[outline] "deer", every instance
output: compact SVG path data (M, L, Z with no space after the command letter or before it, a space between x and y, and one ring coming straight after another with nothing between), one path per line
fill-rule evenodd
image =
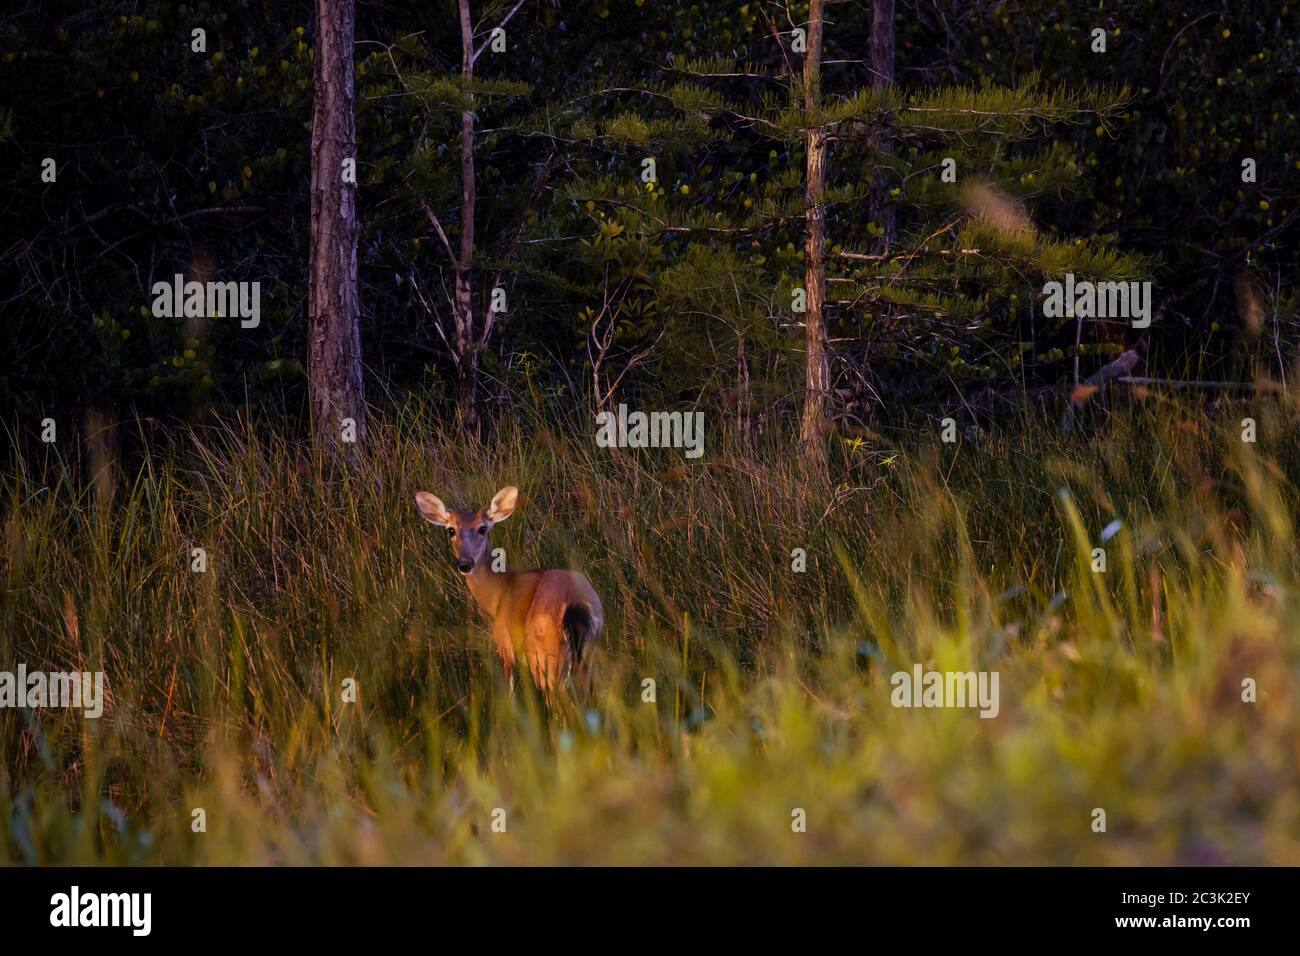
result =
M512 485L500 489L486 508L450 511L436 495L420 490L414 496L419 513L426 521L447 530L458 571L464 576L474 602L491 621L491 635L509 687L513 688L517 655L522 651L535 684L547 694L576 674L585 678L584 652L597 641L602 630L604 614L601 600L583 572L566 570L493 570L488 537L494 525L508 518L516 508L519 490Z

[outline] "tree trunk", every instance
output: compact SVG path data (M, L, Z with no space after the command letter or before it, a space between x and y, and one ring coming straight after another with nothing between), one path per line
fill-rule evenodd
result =
M872 88L877 91L893 85L895 72L895 0L873 0L873 18L870 45L870 65ZM873 173L869 202L869 214L872 220L882 227L885 232L876 245L877 251L887 251L897 242L897 209L887 196L889 181L882 170L876 169ZM876 131L873 135L875 149L878 154L891 155L894 147L893 138L888 128Z
M312 152L310 264L308 314L309 386L313 436L320 445L335 446L344 436L343 419L353 419L356 442L364 440L366 425L363 375L360 346L357 249L359 229L357 214L355 174L344 179L344 160L355 160L354 69L354 0L317 0Z
M454 304L457 335L458 409L464 429L476 436L479 430L478 399L478 361L481 344L475 334L472 293L474 232L476 204L474 111L466 110L461 115L461 151L460 160L462 197L458 263L455 275ZM462 75L467 84L473 79L472 26L468 0L458 0L462 43Z
M822 204L826 173L828 142L825 128L815 124L806 133L806 280L806 371L801 440L804 461L814 476L825 476L827 468L826 419L829 378L825 318L824 208ZM814 118L820 113L820 68L824 0L811 0L804 72L805 107Z
M457 409L467 434L475 437L479 436L479 416L477 398L479 351L471 347L462 353L457 364Z

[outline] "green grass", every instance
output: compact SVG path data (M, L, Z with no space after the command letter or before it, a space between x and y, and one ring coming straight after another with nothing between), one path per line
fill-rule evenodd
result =
M44 864L699 863L1065 864L1300 863L1300 566L1294 522L1300 466L1295 407L1272 405L1211 420L1204 411L1157 399L1065 434L1027 418L945 447L930 430L837 445L834 488L811 484L782 436L754 446L722 436L710 415L706 457L689 462L672 450L613 456L593 444L594 429L512 414L492 440L472 448L428 410L390 409L376 419L363 459L351 475L272 428L198 429L116 464L111 499L56 454L10 458L2 482L0 669L104 669L111 701L98 722L73 711L0 710L0 862ZM526 687L510 694L441 533L419 520L411 495L423 487L455 506L481 504L505 483L521 487L520 509L492 535L513 566L580 566L605 599L607 626L594 699L546 706ZM889 674L918 662L932 669L999 671L1001 714L891 707ZM1119 519L1103 575L1089 569L1102 528ZM1247 413L1260 417L1260 443L1242 443L1237 422ZM190 572L189 548L205 547L210 570ZM1241 701L1245 677L1258 682L1258 703ZM807 550L807 572L790 570L795 547ZM807 833L791 832L793 809L806 811ZM1107 832L1093 833L1093 808L1106 809ZM342 681L358 684L358 703L342 702ZM206 811L206 832L192 832L193 809ZM494 809L505 810L506 832L493 832ZM642 701L644 680L655 680L656 702Z

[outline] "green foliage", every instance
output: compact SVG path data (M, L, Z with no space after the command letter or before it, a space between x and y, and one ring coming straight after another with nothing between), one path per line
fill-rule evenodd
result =
M1012 201L1060 192L1078 175L1075 157L1057 141L1030 152L1013 152L1013 145L1058 124L1087 123L1111 127L1132 96L1124 85L1047 84L1033 70L1008 87L982 81L915 90L902 86L837 93L826 89L812 109L802 100L801 79L774 86L782 71L741 70L728 60L696 61L680 56L670 60L669 68L690 78L668 86L649 80L634 111L621 100L604 127L605 144L655 157L663 183L629 188L619 176L578 184L589 200L612 202L628 231L670 243L662 262L705 285L719 266L735 267L743 256L768 275L770 293L758 298L771 304L802 283L801 229L807 206L802 169L803 143L809 129L822 129L834 139L828 185L823 195L833 253L870 250L884 230L869 217L872 177L879 168L892 169L899 183L889 199L907 214L908 233L897 256L858 257L850 268L840 261L831 277L832 328L847 361L864 335L880 343L869 369L873 378L900 387L892 360L902 360L910 372L923 364L946 374L909 383L923 397L965 380L992 381L1007 374L1025 350L1014 302L1029 301L1054 269L1077 267L1081 274L1148 275L1152 262L1107 248L965 222L958 183L945 184L934 167L953 147L962 154L961 183L983 179L1008 184ZM790 351L789 338L766 335L745 360L770 369L779 351ZM736 319L691 309L718 339L735 335ZM765 145L775 166L763 176L740 171ZM718 365L715 354L687 349L705 361L694 374L702 378ZM871 131L888 128L893 149L886 154ZM682 151L693 126L697 135L691 151ZM716 85L744 94L725 98Z
M1262 368L1280 378L1300 342L1296 285L1300 151L1293 97L1298 31L1296 7L1140 6L1107 14L1057 0L975 6L953 0L898 11L896 88L872 91L862 54L869 48L870 9L840 5L827 32L822 104L810 113L799 103L799 55L791 53L784 11L770 4L622 4L586 0L563 7L524 5L510 22L507 54L483 53L472 84L460 80L457 18L361 5L356 60L363 348L368 368L384 387L450 390L456 377L439 334L452 265L422 205L435 212L453 244L459 237L459 111L473 101L479 118L476 304L500 276L512 303L484 359L497 389L527 384L555 396L586 380L587 338L607 277L578 248L615 223L629 249L653 249L619 342L627 357L654 350L623 382L648 401L706 394L721 378L721 342L745 359L728 370L737 380L768 378L774 414L797 401L798 323L788 296L803 274L803 137L812 123L833 132L827 208L836 374L863 379L881 399L876 408L960 400L963 377L999 389L1060 384L1078 354L1098 357L1137 344L1157 375L1240 378ZM113 404L170 419L232 412L250 401L295 412L302 406L313 27L305 9L216 3L117 5L85 0L69 24L34 6L6 20L0 71L0 193L0 288L14 333L0 341L0 418ZM1036 301L1044 281L1065 269L1083 275L1151 278L1156 287L1154 325L1139 337L1088 325L1077 348L1073 327L1042 318ZM151 282L202 266L219 277L262 282L263 323L256 331L218 322L196 335L181 322L142 315ZM1019 207L1033 234L1004 235L969 219L960 187L978 178ZM744 304L724 313L690 307L680 290L697 280L710 310L716 276L735 266ZM1269 335L1243 335L1236 292L1243 274L1260 288ZM903 231L888 251L868 197L878 175ZM206 54L189 50L193 23L209 24ZM40 182L41 161L55 153L59 183ZM641 183L642 159L656 158L657 182ZM1107 52L1091 52L1091 30L1106 29ZM1258 182L1241 182L1245 158L1257 161ZM474 7L486 26L504 10ZM959 181L939 175L950 157ZM608 281L635 279L617 265Z
M0 146L3 165L14 173L1 184L0 230L14 239L0 258L17 334L6 339L0 361L9 371L0 387L0 409L62 413L94 405L135 406L182 417L214 407L230 410L249 393L281 395L283 370L298 366L302 338L288 321L306 294L289 262L299 255L306 196L301 187L309 143L311 50L293 21L250 24L244 15L201 3L185 8L147 4L133 16L97 7L72 30L54 30L39 16L13 18L0 71L14 135ZM204 269L263 284L262 326L252 332L220 319L201 329L151 315L152 283ZM207 52L192 53L190 31L195 20L207 24ZM57 182L42 182L41 165L46 156L56 160Z
M1084 174L1061 202L1041 211L1065 231L1119 238L1127 249L1163 260L1154 280L1164 307L1151 333L1150 359L1156 364L1179 362L1177 374L1209 377L1237 375L1250 363L1243 355L1234 279L1243 269L1275 289L1296 288L1300 192L1300 121L1295 108L1295 79L1300 68L1300 14L1295 4L1181 5L1137 4L1107 15L1058 0L1034 0L1020 5L998 4L977 11L962 4L945 4L944 16L957 16L946 35L961 70L982 73L1005 82L1026 70L1045 67L1083 82L1125 82L1134 92L1125 117L1115 127L1063 133L1079 154ZM1290 343L1300 343L1294 296L1288 293L1271 300L1276 335ZM1090 31L1099 26L1107 29L1107 50L1103 55L1091 52ZM1242 182L1242 160L1257 161L1257 182Z
M508 418L488 442L470 444L442 430L437 407L403 403L373 420L367 458L349 476L272 428L196 429L116 467L117 499L97 503L70 461L11 458L0 480L6 510L0 549L0 659L104 669L110 703L98 722L71 711L0 709L0 862L36 864L1093 864L1297 864L1299 695L1288 691L1300 658L1296 407L1259 405L1260 444L1241 443L1236 413L1221 417L1155 400L1107 419L1104 437L1021 419L939 450L931 426L841 444L845 485L830 503L805 482L781 432L745 448L708 423L709 465L680 467L674 451L612 457L592 444L589 419ZM507 479L522 488L521 508L493 533L514 566L581 566L603 596L608 617L595 698L543 708L527 687L509 694L480 623L466 623L466 589L442 538L416 516L410 492L430 487L454 505L481 503ZM928 669L999 671L1000 715L891 707L890 674L919 662ZM1110 814L1104 840L1089 829L1095 806ZM207 548L209 571L191 572L189 548ZM1092 546L1110 552L1105 574L1091 572ZM791 833L791 809L807 811L808 834ZM191 832L192 807L207 809L207 832ZM807 549L807 572L791 571L791 548ZM1258 703L1242 702L1242 677L1258 682ZM489 829L496 807L507 810L506 833ZM342 702L343 679L357 681L357 703ZM656 681L656 702L642 700L645 678Z

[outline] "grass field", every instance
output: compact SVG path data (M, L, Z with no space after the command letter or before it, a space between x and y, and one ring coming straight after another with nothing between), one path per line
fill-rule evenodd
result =
M711 429L700 461L670 450L610 455L585 425L511 416L491 440L471 448L427 410L381 410L361 461L351 474L269 427L200 428L164 443L138 424L143 453L116 463L112 491L96 490L54 450L4 464L0 669L104 670L110 700L99 721L72 710L0 709L0 863L333 864L699 863L968 864L1300 863L1300 563L1297 552L1297 409L1284 401L1212 414L1155 397L1068 432L1029 416L943 446L931 428L836 444L835 488L810 484L782 435L747 445ZM544 705L526 685L510 694L441 532L418 519L412 493L431 489L453 506L479 504L511 482L522 490L520 509L492 534L512 566L580 566L603 596L608 620L594 698ZM889 674L920 664L932 669L998 671L1000 711L893 708ZM1092 571L1093 553L1109 525L1104 574ZM1259 418L1259 442L1241 441L1242 416ZM206 549L208 571L190 570L194 546ZM806 572L792 571L792 549L806 549ZM356 680L357 702L343 701L344 679ZM1259 696L1242 701L1247 677Z

